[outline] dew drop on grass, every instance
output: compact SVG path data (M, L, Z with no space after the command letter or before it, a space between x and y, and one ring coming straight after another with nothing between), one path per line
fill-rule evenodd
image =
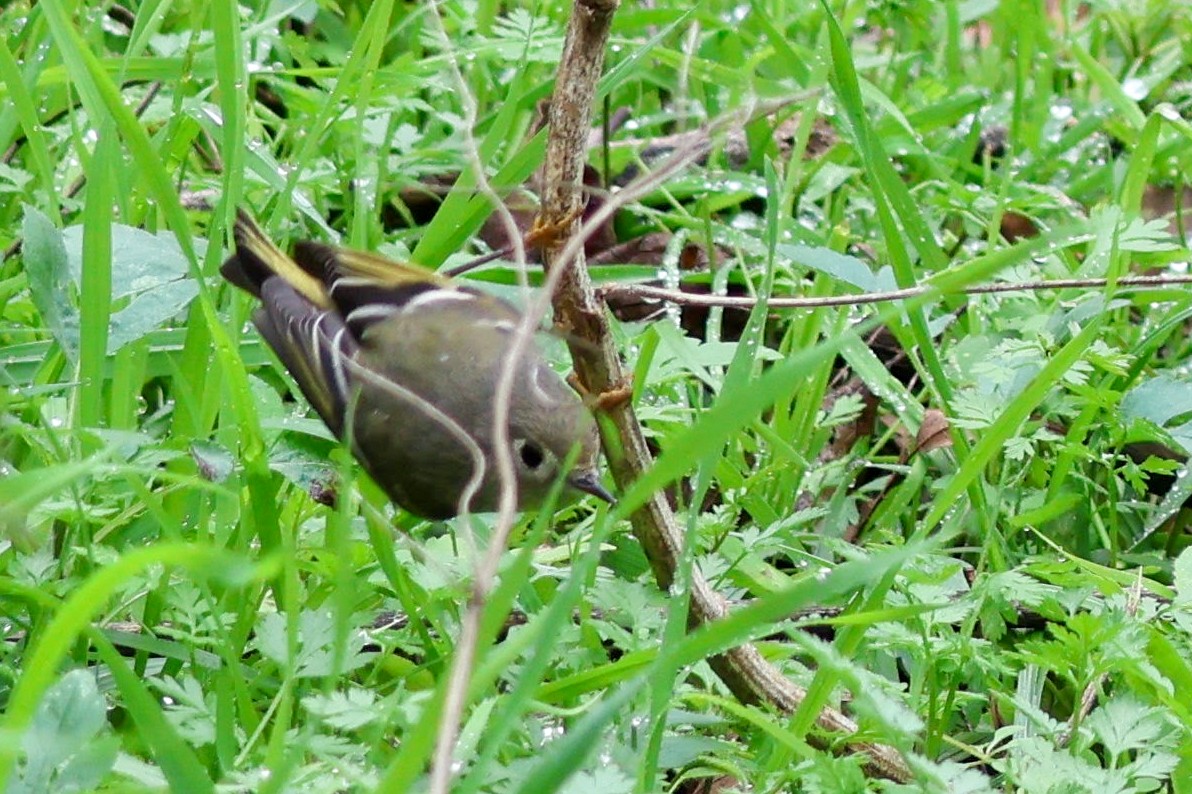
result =
M1154 109L1157 114L1169 121L1178 122L1182 121L1179 111L1170 103L1164 102Z
M567 731L563 725L556 723L547 723L542 728L540 744L544 746L564 736Z
M751 230L759 228L759 222L757 217L751 213L738 213L731 221L731 227L737 230Z
M1122 82L1121 88L1124 94L1129 98L1135 101L1139 101L1145 98L1149 92L1145 83L1140 78L1128 78Z
M1051 117L1059 121L1065 121L1073 116L1073 109L1068 103L1060 102L1053 105L1050 109L1050 113Z

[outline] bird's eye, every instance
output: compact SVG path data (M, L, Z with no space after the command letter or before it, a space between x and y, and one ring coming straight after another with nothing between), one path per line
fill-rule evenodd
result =
M520 444L519 454L523 463L528 469L533 470L537 469L543 462L545 458L544 454L541 448L532 442L527 441Z

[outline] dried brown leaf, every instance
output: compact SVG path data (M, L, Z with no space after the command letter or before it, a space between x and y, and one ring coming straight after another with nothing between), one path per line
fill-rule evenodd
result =
M916 441L916 449L920 454L936 449L949 447L953 444L950 432L950 427L947 417L937 409L926 409Z

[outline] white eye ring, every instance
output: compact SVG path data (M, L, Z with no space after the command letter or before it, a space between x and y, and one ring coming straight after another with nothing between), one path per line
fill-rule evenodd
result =
M523 473L533 479L546 480L553 476L554 462L554 457L552 453L537 442L520 438L513 441L513 448L517 466Z

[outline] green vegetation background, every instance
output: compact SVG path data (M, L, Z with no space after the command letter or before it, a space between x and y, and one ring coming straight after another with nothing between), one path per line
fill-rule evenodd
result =
M628 109L593 165L612 177L649 169L674 135L705 136L711 153L616 216L619 241L655 234L653 252L595 272L601 282L657 276L760 296L753 322L731 333L714 310L696 338L679 332L673 317L618 324L643 421L661 453L654 484L673 482L695 563L738 608L737 618L690 641L672 608L686 592L659 593L627 528L587 503L523 520L491 605L457 754L456 791L854 791L897 787L864 777L864 757L812 728L816 709L827 703L857 718L862 738L903 749L917 772L909 791L1192 791L1192 625L1184 463L1191 439L1187 285L1117 288L1120 277L1179 272L1189 259L1181 224L1156 216L1182 206L1192 141L1192 10L1178 2L888 2L707 2L625 4L616 17L598 115ZM561 3L195 3L8 3L0 24L0 387L0 776L10 790L419 790L483 521L468 531L397 516L299 400L246 321L251 305L217 279L234 207L250 206L278 238L322 237L435 266L470 259L490 203L475 187L476 163L499 190L526 183L542 158L536 106L549 96L569 7ZM700 658L747 637L811 695L795 716L734 702ZM946 295L875 305L767 312L768 295L856 295L931 281ZM962 296L965 286L1064 278L1107 279L1111 285ZM416 213L415 193L462 173L432 219ZM679 260L691 246L724 260L715 274L685 274ZM482 277L511 293L515 270L497 265ZM878 422L865 428L862 388L877 398ZM880 326L902 369L871 336Z

